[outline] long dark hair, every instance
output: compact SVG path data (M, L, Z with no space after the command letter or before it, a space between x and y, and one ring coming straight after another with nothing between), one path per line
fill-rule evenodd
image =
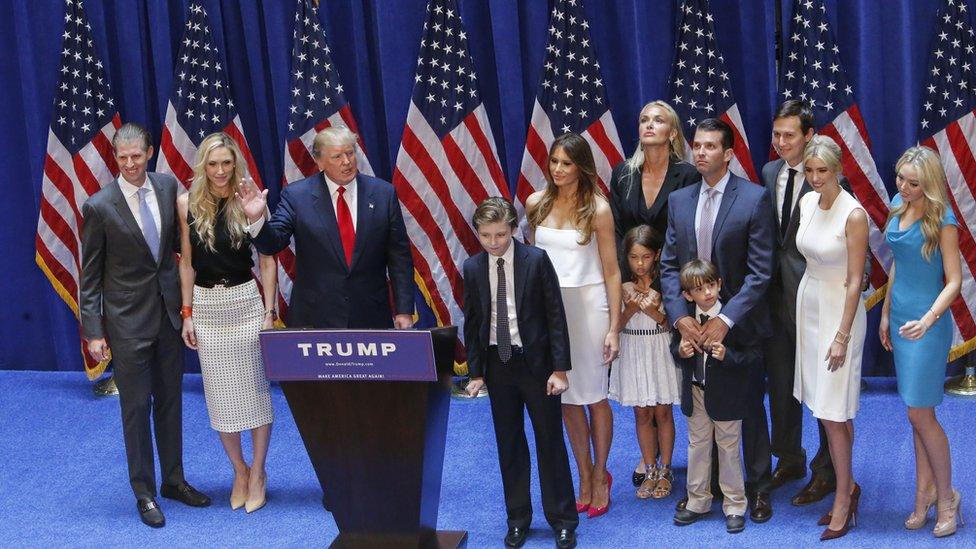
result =
M581 135L574 133L566 133L556 138L551 147L547 158L546 179L548 183L539 201L526 212L529 223L533 228L539 226L550 213L557 194L557 187L553 182L548 166L548 159L552 157L557 149L561 149L577 167L579 172L579 180L576 194L575 225L582 237L578 244L583 245L589 244L594 231L593 220L596 210L596 197L605 198L597 183L598 177L594 159L589 143Z

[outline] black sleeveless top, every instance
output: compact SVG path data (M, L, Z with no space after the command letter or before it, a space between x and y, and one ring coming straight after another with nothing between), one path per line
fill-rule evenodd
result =
M227 198L219 200L215 228L214 250L208 249L200 239L193 225L193 215L187 211L187 221L190 228L189 235L192 248L192 265L196 273L196 285L208 287L218 284L229 286L243 283L251 279L251 271L253 264L250 236L245 232L240 248L233 248L225 217L225 207Z

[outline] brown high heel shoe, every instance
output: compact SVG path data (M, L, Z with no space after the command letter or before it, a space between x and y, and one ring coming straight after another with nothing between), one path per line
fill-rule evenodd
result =
M953 489L953 496L948 507L952 514L950 519L945 521L937 520L933 533L935 537L944 537L952 535L956 532L958 526L965 525L962 517L960 508L961 504L961 496L957 490Z
M856 482L853 491L852 489L851 498L851 507L856 514L857 506L861 493L860 487ZM832 518L832 513L829 511L818 519L817 526L828 526Z
M929 513L932 507L936 505L937 499L936 493L932 493L925 504L924 509L921 513L917 512L919 500L925 497L924 492L916 491L916 511L913 511L904 522L905 529L914 530L921 529L926 524Z
M827 541L839 538L844 536L848 533L850 529L856 526L856 518L861 492L860 486L855 483L854 488L851 494L851 499L844 526L839 530L834 530L829 527L830 518L827 519L828 526L821 535L820 540ZM824 517L831 517L830 512Z

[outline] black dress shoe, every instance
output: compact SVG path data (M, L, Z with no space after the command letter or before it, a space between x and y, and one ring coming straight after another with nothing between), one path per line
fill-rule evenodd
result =
M753 522L758 523L763 523L769 520L772 516L773 512L770 497L768 493L761 492L757 492L753 497L749 498L750 516Z
M154 528L162 528L165 524L165 518L154 498L139 498L137 501L137 506L142 522L147 525Z
M726 518L726 526L727 532L732 534L742 532L745 527L745 520L743 516L739 515L728 515Z
M793 506L805 506L822 500L828 495L836 490L836 480L828 479L821 475L814 474L814 475L805 487L790 500Z
M505 546L517 548L522 546L525 542L528 531L528 527L517 526L509 527L508 531L504 539Z
M806 469L803 463L795 465L778 465L772 474L770 484L770 489L776 489L789 482L805 478L806 474Z
M576 535L574 530L566 529L561 529L556 532L555 542L558 549L571 549L576 547Z
M642 483L643 483L647 476L645 472L639 472L635 471L632 475L632 484L636 487L640 487Z
M179 501L187 505L197 507L208 507L211 503L211 499L206 495L200 492L184 481L182 484L175 486L163 484L160 490L162 497Z
M688 501L688 497L686 496L682 498L676 503L675 509L677 513L678 512L685 510Z
M679 526L683 526L692 524L698 521L707 515L707 511L703 513L698 513L685 508L676 512L673 519L674 523Z

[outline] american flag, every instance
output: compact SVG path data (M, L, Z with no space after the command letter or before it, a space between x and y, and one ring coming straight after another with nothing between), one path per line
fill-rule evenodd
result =
M714 35L713 20L707 0L685 0L681 6L676 34L677 38L676 53L670 81L670 98L675 109L686 125L684 133L691 141L697 123L708 118L718 117L730 125L735 135L733 154L730 170L737 175L754 182L758 182L742 120L731 90L729 76Z
M174 91L168 103L157 165L157 172L173 174L188 190L193 176L192 168L199 143L209 134L223 131L236 141L246 161L248 174L259 188L264 188L260 175L244 134L230 94L226 73L221 63L221 56L212 39L207 13L199 3L193 2L188 7L189 12L175 70ZM260 287L261 282L259 266L255 260L253 271Z
M78 317L80 262L81 205L93 194L117 177L118 171L110 140L121 124L103 67L94 49L91 29L80 0L66 0L60 75L48 137L36 238L36 261L59 295ZM97 378L105 369L107 362L98 363L88 355L86 346L82 340L81 346L87 375L91 379Z
M516 192L519 212L524 211L524 203L530 194L545 187L548 167L548 150L557 135L569 132L580 133L590 144L595 160L601 188L606 192L613 166L623 160L623 152L607 101L599 64L591 42L589 27L581 6L581 0L555 0L551 14L542 79L537 93L527 137Z
M330 126L343 125L358 134L356 121L344 96L341 81L332 60L324 31L317 19L315 8L310 0L299 0L296 9L289 91L291 99L284 155L284 170L283 185L305 178L319 171L312 156L313 139L318 132ZM295 274L294 241L289 247L278 254L279 305L283 310L289 301ZM374 175L361 139L357 150L357 163L359 170L368 175Z
M207 134L223 131L236 141L246 159L249 175L259 187L263 188L259 173L243 133L241 124L232 100L225 71L221 64L221 58L210 33L207 13L199 3L193 2L188 6L189 14L175 69L174 90L168 104L160 147L161 153L157 165L157 171L172 174L188 189L193 175L192 169L198 145Z
M939 152L948 179L948 192L957 221L961 256L962 276L962 293L950 307L955 322L953 348L948 359L953 360L976 348L976 283L973 275L976 271L976 246L970 224L976 219L976 39L973 28L968 20L965 0L948 0L940 10L927 72L928 80L924 88L919 133L922 144Z
M841 147L843 172L869 217L869 245L873 254L872 263L871 283L875 291L885 286L892 261L891 253L885 242L883 232L889 211L888 194L879 174L872 156L868 132L856 101L854 91L843 68L827 19L825 7L821 0L796 0L789 33L785 38L785 56L781 64L779 92L781 100L799 99L807 102L813 108L817 132L830 137ZM869 308L883 297L883 292L874 291L866 301Z
M463 261L481 248L470 220L478 204L490 196L509 196L507 184L500 166L488 117L478 92L476 75L468 47L467 38L455 0L431 0L428 4L423 36L415 76L414 88L393 176L393 182L403 209L415 266L415 278L439 325L456 324L461 332L463 317L461 310L463 283L460 271Z

